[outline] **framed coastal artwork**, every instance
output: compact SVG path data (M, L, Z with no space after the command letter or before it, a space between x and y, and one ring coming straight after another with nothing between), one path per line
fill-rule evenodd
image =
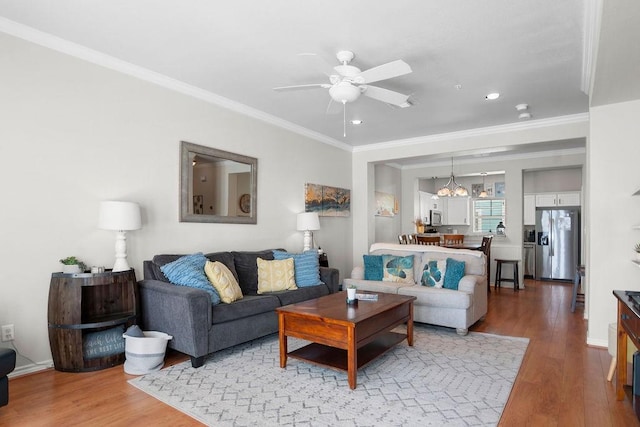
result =
M305 212L317 212L319 216L323 216L346 217L350 216L350 190L342 188L322 185L319 184L305 183Z
M505 183L503 182L496 182L494 183L495 193L495 197L498 198L504 198L505 196Z
M398 212L398 204L394 195L392 194L381 192L375 192L376 207L375 216L391 217L395 216Z

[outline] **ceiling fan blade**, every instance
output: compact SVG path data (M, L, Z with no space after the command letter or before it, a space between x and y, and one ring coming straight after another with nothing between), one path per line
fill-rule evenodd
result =
M326 84L322 83L324 84L314 84L296 85L280 87L273 88L273 90L280 91L297 90L301 90L319 88L324 88L326 89L331 87L331 85L330 84Z
M411 73L412 69L408 64L401 60L396 60L361 72L356 81L359 83L367 84L400 76ZM358 81L362 78L362 82Z
M373 99L378 100L390 104L403 108L408 107L411 105L408 101L409 95L405 95L397 92L382 88L374 86L367 86L363 93L363 95L367 96Z

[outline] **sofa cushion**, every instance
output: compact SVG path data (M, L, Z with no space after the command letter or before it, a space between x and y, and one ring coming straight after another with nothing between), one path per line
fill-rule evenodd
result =
M276 292L269 294L278 298L282 306L293 304L311 299L318 298L329 294L328 288L323 284L319 285L302 287L295 290Z
M204 268L206 276L219 295L222 302L227 304L237 300L242 299L243 295L236 279L228 268L222 263L218 261L215 262L207 261Z
M364 278L367 280L375 280L379 281L383 280L383 260L381 255L363 255L364 267Z
M258 286L257 293L260 294L287 290L298 289L295 282L294 261L291 257L283 260L264 260L258 257L257 261L258 273Z
M319 270L319 255L317 251L313 250L309 250L302 253L290 253L285 251L275 250L273 252L275 260L281 260L289 258L293 258L295 271L295 281L297 287L315 286L321 284Z
M234 261L234 255L230 252L217 252L213 253L208 253L204 256L210 261L215 262L219 262L225 265L233 275L238 283L239 281L238 274L237 274Z
M451 258L447 258L446 263L446 273L444 279L444 288L449 289L457 290L459 282L465 274L465 262L461 261Z
M437 288L441 288L443 287L446 271L446 264L447 264L445 260L429 260L423 265L422 275L419 283L423 286L428 286Z
M414 283L414 274L413 270L414 266L414 256L411 255L403 257L392 255L382 255L383 263L383 281L399 282L404 283Z
M277 297L270 295L246 295L240 300L234 301L233 303L216 305L212 311L212 323L217 324L235 320L273 311L280 306L280 302Z
M242 290L243 295L257 294L258 286L258 278L257 259L261 258L265 260L273 260L273 250L265 250L263 251L250 252L246 251L235 251L231 252L233 256L239 284Z
M467 292L453 290L444 288L440 289L438 288L415 285L416 286L403 287L399 288L397 293L401 295L414 296L417 298L414 304L419 305L443 308L467 309L471 306L473 299L473 295Z
M174 261L161 266L161 270L171 283L182 286L186 286L201 289L207 292L210 296L212 304L220 304L220 297L207 278L204 272L204 268L207 258L201 253L194 253L196 254L182 256Z

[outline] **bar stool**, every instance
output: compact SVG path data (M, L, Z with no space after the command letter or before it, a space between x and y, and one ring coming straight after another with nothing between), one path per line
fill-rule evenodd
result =
M575 312L576 304L578 301L584 305L584 293L578 293L580 287L581 281L581 277L584 277L585 273L585 265L577 265L573 288L573 293L571 307L571 312Z
M514 285L514 291L519 291L519 283L518 264L521 260L503 259L495 259L496 263L496 275L495 279L494 288L499 288L502 282L512 282ZM502 271L502 264L513 264L513 279L501 278Z

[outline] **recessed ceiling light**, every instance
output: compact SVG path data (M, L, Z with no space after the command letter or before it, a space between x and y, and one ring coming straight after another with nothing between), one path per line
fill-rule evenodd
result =
M500 94L498 92L494 92L486 95L485 99L490 100L494 100L499 98Z
M356 125L361 125L363 122L363 120L355 119L353 120L351 120L351 124Z
M518 118L522 120L526 120L531 118L532 117L530 113L528 112L524 112L520 114L519 114Z
M528 104L523 103L515 106L516 110L519 111L526 111L528 108Z

